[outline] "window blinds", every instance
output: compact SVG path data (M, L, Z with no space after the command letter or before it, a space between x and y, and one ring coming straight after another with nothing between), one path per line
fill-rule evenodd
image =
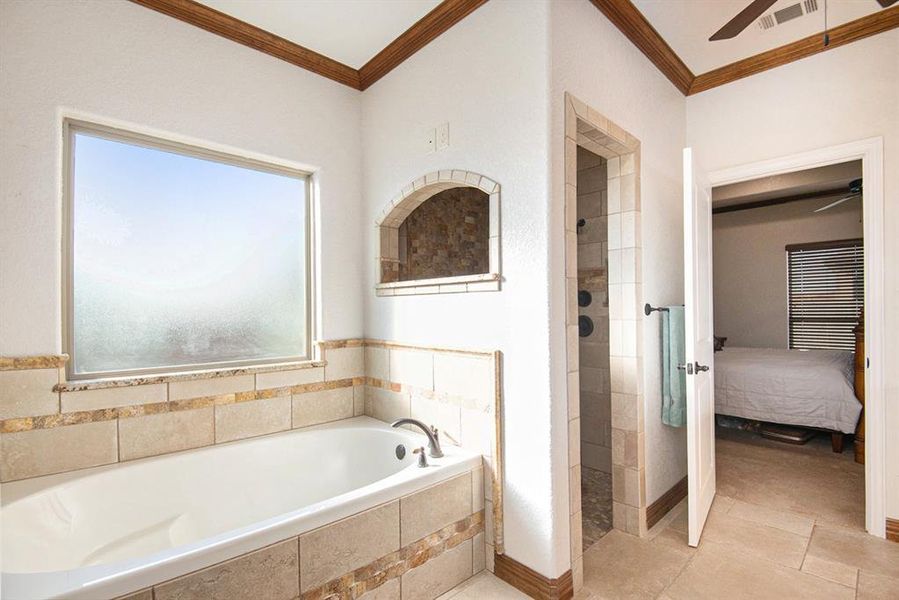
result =
M863 244L861 239L792 245L786 247L788 264L789 322L789 347L795 349L829 349L854 350L855 342L854 329L864 305L864 267Z

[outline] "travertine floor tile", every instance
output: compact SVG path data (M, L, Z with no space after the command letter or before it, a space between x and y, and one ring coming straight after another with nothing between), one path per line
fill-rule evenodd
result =
M719 514L722 515L728 513L735 501L731 498L719 493L716 495L710 510L709 515ZM686 500L682 501L683 508L680 512L671 522L670 527L679 531L686 533L688 532L688 513ZM680 510L677 506L674 510Z
M806 538L810 536L814 525L814 519L806 515L748 503L741 501L736 501L728 512L728 515L786 531Z
M858 581L857 600L895 600L899 594L899 579L871 573L860 570Z
M864 466L854 463L851 450L839 455L830 451L829 437L818 437L803 446L795 446L764 439L754 433L718 428L716 436L717 493L752 504L805 515L818 521L863 530L865 521Z
M584 554L584 586L595 598L635 599L654 598L672 582L690 558L692 552L687 548L677 548L672 545L656 544L613 529Z
M731 546L741 553L751 553L780 564L797 569L801 566L809 538L771 527L725 514L714 513L709 515L703 531L701 543L710 542Z
M823 559L857 568L871 574L882 575L899 579L899 544L874 537L864 532L829 526L816 525L808 549L808 556Z
M673 600L719 600L725 598L729 600L754 600L772 598L796 600L809 599L854 600L855 590L819 578L785 566L779 565L735 547L704 541L693 559L661 597Z
M527 600L529 597L512 586L501 580L488 571L482 571L439 597L436 600L478 600L484 599L501 600Z
M858 577L858 569L849 566L813 556L806 556L801 569L802 571L845 586L855 589Z

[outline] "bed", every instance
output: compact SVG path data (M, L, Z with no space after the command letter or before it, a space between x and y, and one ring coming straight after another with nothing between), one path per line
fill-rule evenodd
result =
M726 347L715 355L715 397L716 413L760 421L827 430L835 433L833 450L837 451L837 434L842 445L842 433L855 433L862 407L854 392L854 353L848 351Z

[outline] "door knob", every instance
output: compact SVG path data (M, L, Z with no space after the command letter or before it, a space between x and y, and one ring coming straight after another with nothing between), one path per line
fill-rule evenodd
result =
M696 361L695 366L695 370L698 374L698 372L702 372L709 371L710 366L702 365Z
M685 364L678 364L677 367L680 370L685 370L687 375L692 375L693 373L693 367L692 363L689 363Z

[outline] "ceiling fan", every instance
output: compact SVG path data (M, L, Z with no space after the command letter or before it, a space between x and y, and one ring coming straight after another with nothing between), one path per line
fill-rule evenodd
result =
M773 5L778 0L754 0L714 34L708 40L713 41L727 39L732 39L738 35ZM888 8L899 0L876 0L881 7Z
M827 205L812 211L815 213L822 212L845 202L849 200L862 197L862 179L859 178L851 181L849 184L849 194Z

